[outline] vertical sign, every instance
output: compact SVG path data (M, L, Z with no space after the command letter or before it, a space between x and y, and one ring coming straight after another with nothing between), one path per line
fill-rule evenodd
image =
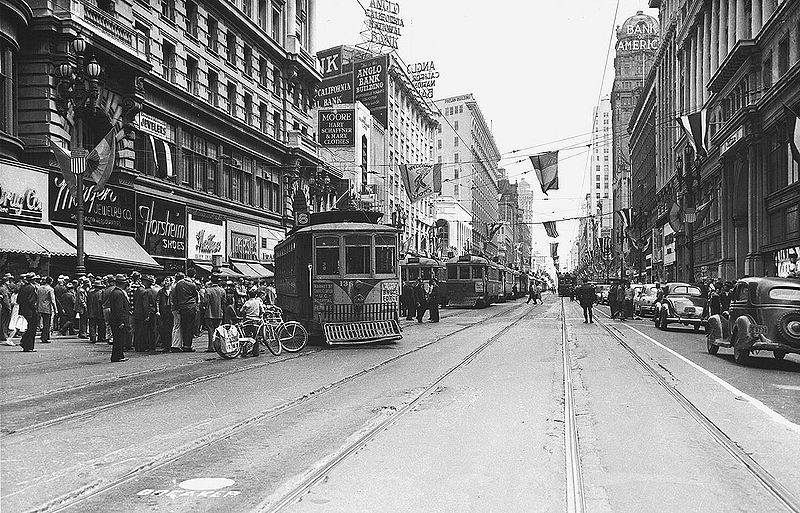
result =
M377 57L354 63L354 99L364 104L370 111L385 127L387 123L388 89L388 55L382 55Z

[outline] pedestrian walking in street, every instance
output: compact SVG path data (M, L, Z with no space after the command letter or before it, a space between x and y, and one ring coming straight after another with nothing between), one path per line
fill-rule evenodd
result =
M632 317L634 291L629 281L625 279L620 286L618 293L618 303L620 304L621 314L621 320L625 321L630 317Z
M439 322L439 308L441 300L439 284L436 278L432 277L429 282L430 287L429 300L429 322L435 323Z
M213 339L215 331L222 321L223 317L226 295L225 290L219 285L219 276L212 274L210 286L205 289L203 301L205 308L205 326L208 333L208 344L206 352L214 352Z
M536 303L535 299L536 297L536 286L533 282L529 287L528 292L528 299L525 304L529 304L533 299L535 305Z
M584 319L584 323L593 323L593 311L592 309L597 300L595 286L589 283L588 278L584 277L582 285L576 289L576 296L583 310Z
M543 287L537 283L536 288L536 298L539 302L539 304L543 304L542 294L543 292Z
M89 338L90 343L105 342L106 334L105 320L103 315L102 298L103 284L101 280L97 279L92 284L92 289L87 296L87 310Z
M712 284L709 289L709 297L708 301L709 309L709 316L714 315L720 314L722 311L722 304L720 295L722 291ZM721 289L721 282L719 285Z
M416 312L415 290L411 282L407 280L403 283L401 291L401 316L405 317L409 321L413 320Z
M427 293L425 289L425 286L420 279L417 279L414 287L415 293L415 301L417 306L416 313L416 318L418 323L422 323L425 311L428 309L428 300Z
M10 283L13 277L11 274L5 274L0 280L0 343L5 344L8 340L10 333L9 329L10 325L13 308L11 299L12 295L12 292L10 288Z
M124 348L128 345L130 310L130 301L126 290L128 286L128 280L126 276L122 274L117 274L114 279L114 287L108 295L109 311L109 318L108 320L112 330L112 347L111 362L122 362L128 360L124 356Z
M115 288L114 275L105 275L104 282L105 286L101 294L101 301L106 329L106 335L104 338L108 344L112 344L112 332L111 325L109 321L110 315L110 293Z
M53 319L58 319L59 310L56 305L56 300L54 290L52 286L53 281L51 277L47 276L42 285L37 288L37 311L42 326L41 339L41 343L50 343L51 328Z
M22 283L18 292L18 297L19 313L25 320L27 325L21 340L21 345L23 352L35 352L35 336L39 325L38 308L38 299L36 285L33 283L34 273L27 273L22 275Z
M664 295L664 291L659 282L655 282L656 292L656 305L661 303L663 299ZM657 318L658 314L658 309L654 307L653 312L653 321L656 322L659 320Z
M64 312L62 301L64 295L67 291L66 283L70 277L61 274L57 279L55 284L53 287L56 300L57 311L59 312L57 316L53 317L51 322L53 331L60 331L63 335L63 327L65 323Z
M157 293L152 287L154 279L152 276L146 275L140 278L141 286L133 292L133 313L134 335L134 348L136 352L141 352L154 351L155 324L157 308Z
M619 315L619 307L617 301L617 297L619 286L619 282L615 281L612 285L609 290L607 299L610 309L611 318L614 319Z
M195 318L198 301L198 290L194 280L195 272L195 268L189 268L185 277L176 282L172 295L172 310L178 312L180 335L181 333L181 350L184 352L195 352L192 347L194 331Z
M63 322L61 329L61 335L75 336L75 306L76 302L75 289L75 284L72 282L68 282L66 286L66 290L61 299L61 307Z

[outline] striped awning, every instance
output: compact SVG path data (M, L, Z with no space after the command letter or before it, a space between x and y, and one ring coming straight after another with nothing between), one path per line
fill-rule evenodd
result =
M84 247L86 256L91 260L116 263L123 267L158 270L163 270L162 266L156 261L140 246L132 236L109 233L99 233L93 230L85 229L84 234ZM75 244L76 239L76 228L53 227L62 237Z
M75 257L77 253L76 248L67 242L57 234L49 227L42 227L20 226L19 228L22 232L39 245L46 249L49 254L54 256Z
M38 244L24 233L20 228L14 225L4 224L0 224L0 252L42 255L48 255L49 253L45 248Z

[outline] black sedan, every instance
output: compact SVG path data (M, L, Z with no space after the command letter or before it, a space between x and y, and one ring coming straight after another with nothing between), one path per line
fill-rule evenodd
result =
M674 282L665 284L663 298L655 306L654 321L657 328L664 330L671 323L678 323L688 326L693 326L697 333L705 324L707 300L700 288L687 283Z

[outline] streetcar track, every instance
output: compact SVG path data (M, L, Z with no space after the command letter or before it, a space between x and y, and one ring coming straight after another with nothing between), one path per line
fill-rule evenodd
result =
M30 512L41 513L64 510L72 507L81 502L117 487L137 477L143 473L156 469L196 451L228 438L256 423L274 418L344 385L464 331L481 325L509 312L502 310L486 318L437 337L423 344L322 386L230 425L185 443L179 447L162 453L135 467L119 477L106 482L101 480L89 483L29 510ZM527 309L521 317L501 330L504 333L528 315L531 309ZM520 303L514 309L524 306ZM94 459L86 463L91 465ZM252 366L246 369L256 368Z
M770 493L790 511L800 513L800 502L797 497L732 439L709 418L690 400L672 384L643 357L624 340L624 336L613 326L608 325L604 320L597 323L616 340L675 401L701 426L710 434L712 438L728 452L731 456L745 467L759 482ZM602 312L606 318L610 318L606 313Z
M74 412L69 414L10 430L3 429L0 433L0 438L5 439L16 434L31 432L66 422L86 417L135 402L143 400L188 386L192 386L202 383L261 368L267 366L281 363L321 352L326 347L320 347L290 356L243 366L240 366L217 373L199 376L186 381L182 381L144 394L134 396L117 401ZM100 384L116 383L135 378L154 372L176 369L181 367L168 366L157 369L150 369L136 373L83 383L50 391L0 404L0 407L5 408L25 402L31 402L39 399L43 399L54 393L74 392ZM210 360L182 364L187 367L201 364ZM447 316L446 318L462 317L461 312ZM479 322L484 322L497 316L497 314ZM475 325L470 323L462 329Z
M561 336L563 363L564 389L564 431L565 453L566 497L566 512L571 513L582 513L585 509L585 503L584 488L581 467L579 439L575 406L571 359L567 329L566 318L563 298L560 298Z
M308 473L276 500L271 497L251 510L252 513L273 513L278 512L295 503L312 488L326 477L328 473L362 448L379 434L397 422L438 389L440 383L453 373L472 362L481 353L493 344L520 322L529 316L531 309L527 309L524 313L477 347L455 365L442 374L423 390L411 401L394 411L375 425L370 427L355 440L348 443L335 454L331 456L322 464Z

